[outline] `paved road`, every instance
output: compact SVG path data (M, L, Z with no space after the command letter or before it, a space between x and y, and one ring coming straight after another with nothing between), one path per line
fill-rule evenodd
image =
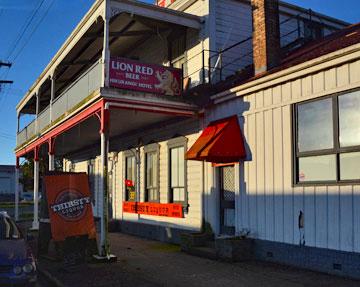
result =
M41 276L37 275L39 276L38 279L36 286L37 287L53 287L53 284L52 284L46 280L46 279Z
M225 263L192 256L181 252L179 246L171 245L118 233L111 233L109 237L111 242L111 252L118 256L118 262L110 264L91 264L80 266L72 273L59 272L59 263L50 261L42 261L40 265L66 286L87 287L208 287L227 287L231 286L242 287L348 287L360 287L359 281L349 280L333 276L279 265L259 262Z

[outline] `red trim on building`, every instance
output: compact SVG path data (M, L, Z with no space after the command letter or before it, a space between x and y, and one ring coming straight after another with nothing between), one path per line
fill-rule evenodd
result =
M49 138L48 143L48 147L49 145L48 150L49 150L48 153L50 155L54 155L55 153L55 138Z
M53 138L75 126L77 124L85 120L101 109L104 105L104 100L101 100L82 111L55 128L42 136L26 147L16 152L16 156L19 157L23 156L34 149L39 147L46 142L51 138Z
M34 149L34 160L35 162L39 161L39 150L40 146L35 146Z
M101 109L100 124L100 133L104 133L108 132L110 123L110 112L109 110L104 108L104 105Z
M110 113L109 109L116 109L134 110L148 112L166 114L176 116L186 116L190 117L196 115L195 111L179 105L174 104L167 106L163 104L150 103L143 101L121 100L109 100L103 99L98 101L72 117L34 141L27 146L16 152L16 156L19 157L23 156L44 144L44 143L49 142L49 152L54 153L54 141L57 136L94 115L98 116L100 123L100 132L104 132L109 128L110 122ZM106 102L111 106L107 109L105 108ZM118 104L119 106L110 105L113 103L114 104Z

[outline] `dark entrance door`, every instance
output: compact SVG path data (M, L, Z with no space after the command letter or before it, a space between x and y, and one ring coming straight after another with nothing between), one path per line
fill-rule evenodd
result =
M220 230L221 234L226 235L235 235L235 171L234 166L219 167L220 193Z

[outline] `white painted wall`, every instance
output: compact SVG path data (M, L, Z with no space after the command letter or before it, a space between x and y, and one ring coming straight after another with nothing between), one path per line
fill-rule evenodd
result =
M119 151L118 156L118 161L116 165L116 181L114 190L116 190L114 201L114 209L116 218L128 221L134 221L143 223L168 226L185 229L195 230L199 230L201 223L201 199L202 193L201 162L187 161L187 174L188 200L189 208L183 219L154 216L130 214L122 212L122 205L125 195L125 190L124 151ZM170 125L154 131L141 132L143 139L155 133L158 138L164 138L164 140L158 142L160 145L160 156L159 160L160 168L160 203L169 203L168 198L169 187L168 178L168 160L169 155L168 150L168 141L175 133L188 128L185 124L180 123L175 125ZM143 148L141 148L141 158L140 175L141 191L140 196L142 202L145 196L144 167L145 154ZM187 145L189 148L195 141L199 134L195 133L185 134L188 140ZM136 136L135 133L133 138L123 139L124 147L127 143L131 143Z
M130 221L193 230L200 230L202 219L201 205L203 188L202 183L202 163L194 161L187 161L187 174L188 200L189 208L183 219L154 216L130 214L122 212L122 204L125 198L125 188L124 153L130 145L133 147L140 135L144 142L148 142L155 137L162 139L157 142L160 144L160 158L159 156L160 172L159 176L160 182L160 203L169 203L168 198L169 188L168 177L168 160L169 155L168 150L168 141L173 138L175 134L183 134L188 140L187 144L188 148L195 142L199 135L199 123L195 120L185 120L187 121L174 124L165 125L155 129L135 132L130 136L122 138L119 149L109 155L109 170L112 174L112 181L108 183L111 184L113 193L111 194L112 202L113 218L126 221ZM94 216L99 215L99 208L102 203L102 199L99 195L100 165L100 158L96 156L95 165L95 196L96 203L94 209ZM144 149L142 146L141 151L140 182L140 195L141 201L144 201L145 193L144 170L145 172L144 162L145 158ZM75 171L87 171L87 161L83 161L74 163Z
M15 194L15 166L0 166L0 195L5 194L3 195L8 195ZM20 195L22 194L23 188L22 184L19 184L19 189ZM21 176L21 171L20 173L20 178Z
M12 187L11 180L15 180L13 178L13 176L9 176L3 175L1 173L0 178L0 194L12 194L14 193L14 189L12 189Z
M312 74L295 77L295 73L258 86L236 99L219 104L207 113L207 121L238 114L248 149L248 157L246 162L238 167L240 176L237 204L237 230L250 229L251 235L255 238L293 244L299 244L298 214L301 209L305 216L305 240L307 246L347 251L360 252L360 185L354 185L292 186L292 104L306 100L320 97L355 88L360 88L360 60L343 63L347 58L342 58L342 62L338 60L332 60L330 69L323 64L311 66ZM211 204L216 204L210 202L208 208L216 210ZM217 218L214 213L212 217Z

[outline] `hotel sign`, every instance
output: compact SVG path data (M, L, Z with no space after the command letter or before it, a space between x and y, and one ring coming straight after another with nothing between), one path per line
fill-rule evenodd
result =
M162 204L158 203L138 202L123 202L123 212L127 213L131 213L147 215L160 216L180 218L183 218L183 212L182 205L180 204Z
M139 91L170 96L181 96L182 70L158 65L142 63L140 62L124 58L111 58L110 63L110 86L112 87L129 90Z

